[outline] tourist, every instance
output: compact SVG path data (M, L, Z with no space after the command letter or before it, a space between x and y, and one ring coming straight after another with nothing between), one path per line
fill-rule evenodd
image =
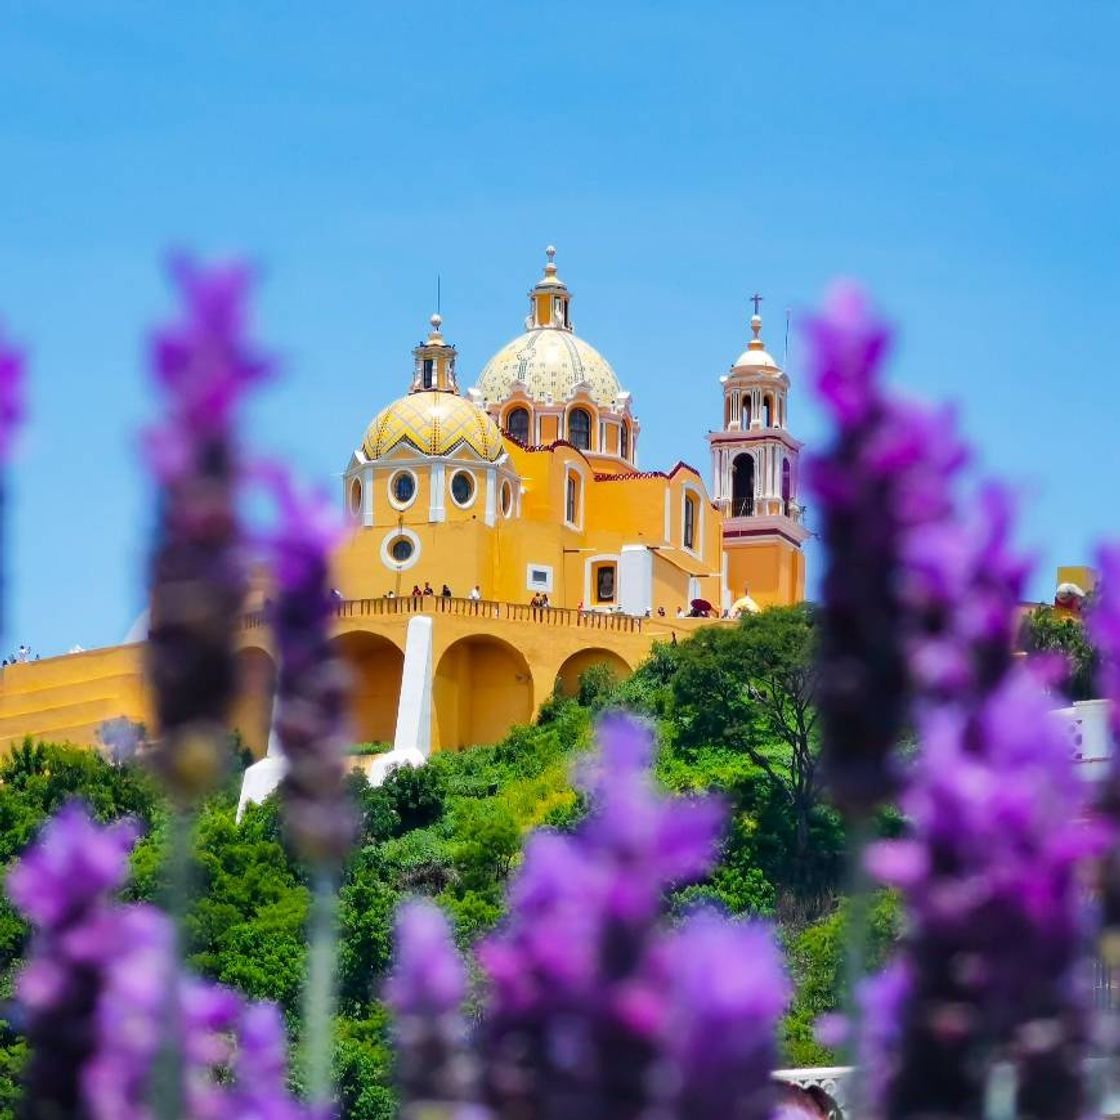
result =
M422 595L422 590L418 584L414 584L412 591L412 597L416 598L420 598Z
M429 581L426 580L423 589L423 596L434 596L434 591Z
M482 599L480 586L476 583L472 588L469 594L468 598L473 601L478 601Z
M679 620L687 616L683 607L679 607L676 616Z
M666 618L666 612L663 605L658 607L657 614L659 618Z
M446 583L442 586L441 595L442 598L449 599L453 597L452 592L448 584Z
M547 593L543 593L541 596L540 605L543 608L549 608L550 606L549 598Z

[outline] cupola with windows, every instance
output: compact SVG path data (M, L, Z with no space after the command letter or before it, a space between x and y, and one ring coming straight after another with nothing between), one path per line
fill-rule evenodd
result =
M553 246L547 247L544 274L529 292L529 314L525 320L526 331L498 351L485 365L470 396L493 416L503 430L516 442L528 446L566 440L581 451L610 460L616 470L634 466L638 422L633 415L630 394L623 390L615 373L601 353L574 333L571 308L572 293L558 274Z

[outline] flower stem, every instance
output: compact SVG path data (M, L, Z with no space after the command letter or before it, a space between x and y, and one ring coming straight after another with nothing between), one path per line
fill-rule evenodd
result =
M315 1110L325 1110L332 1098L333 1017L335 1010L335 978L337 958L337 892L336 875L330 870L320 867L314 874L309 919L309 940L307 980L304 995L304 1042L307 1066L308 1101Z
M848 908L845 929L845 1009L849 1026L846 1045L846 1060L852 1068L849 1092L849 1114L859 1116L862 1109L863 1077L859 1065L859 1047L863 1024L859 992L868 968L871 900L873 885L865 867L865 854L874 834L874 820L871 814L861 813L849 819L848 829Z
M172 920L173 948L167 967L167 989L165 995L163 1040L155 1059L152 1081L155 1114L158 1120L179 1120L186 1115L182 1016L180 982L186 946L186 920L189 904L191 881L191 856L195 814L191 809L176 806L172 809L169 825L168 867L166 911Z

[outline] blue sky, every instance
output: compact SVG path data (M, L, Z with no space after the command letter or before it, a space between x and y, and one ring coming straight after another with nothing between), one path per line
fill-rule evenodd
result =
M286 360L286 376L252 408L251 437L323 481L339 473L373 413L402 389L441 274L445 323L469 383L492 351L518 332L545 243L556 243L578 332L604 352L636 399L646 468L684 459L707 469L705 432L720 420L719 376L746 342L749 294L762 291L768 342L780 354L783 310L809 308L836 274L862 278L902 329L893 377L920 396L957 399L983 468L1011 477L1023 491L1023 540L1039 554L1034 594L1050 594L1055 563L1084 561L1099 535L1120 533L1114 498L1120 488L1117 177L1120 154L1114 63L1120 8L1104 3L899 4L598 2L429 4L0 2L0 316L33 351L32 419L10 482L8 643L29 642L43 654L118 640L140 607L150 494L137 465L135 432L150 409L141 365L143 332L170 307L159 261L169 245L250 256L261 265L260 333ZM811 444L823 429L801 381L793 346L791 427Z

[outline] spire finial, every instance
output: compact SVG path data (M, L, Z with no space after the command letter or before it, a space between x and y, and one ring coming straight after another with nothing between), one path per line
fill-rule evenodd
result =
M556 248L551 244L546 247L545 253L548 259L544 270L547 277L555 276L557 269L554 260L556 253Z

